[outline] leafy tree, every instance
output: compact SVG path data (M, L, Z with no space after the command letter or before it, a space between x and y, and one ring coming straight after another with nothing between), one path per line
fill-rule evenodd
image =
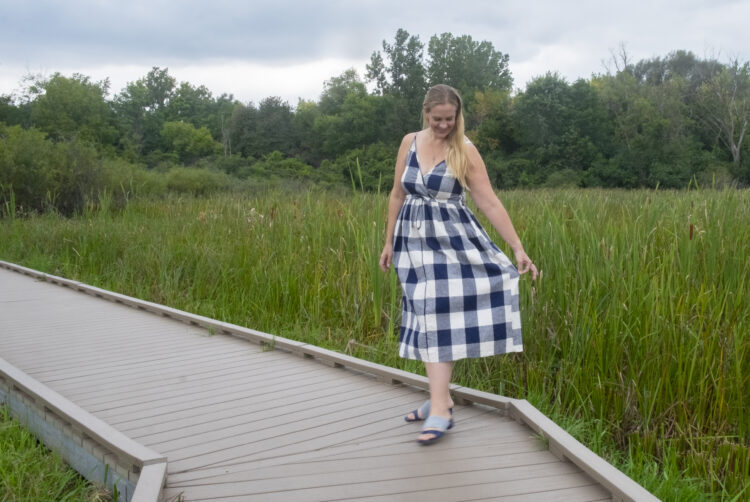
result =
M470 113L466 115L467 134L482 152L495 151L499 150L508 154L514 153L519 147L518 138L519 132L512 113L512 100L509 92L502 90L487 90L485 91L477 91L474 96L474 105Z
M339 112L347 97L351 94L361 97L367 95L366 85L359 78L358 74L354 68L350 68L337 77L333 77L324 83L324 89L321 95L318 105L320 112L324 114L333 115Z
M512 87L512 77L508 66L509 56L494 49L493 43L486 41L479 42L473 40L471 36L467 35L456 37L449 33L444 33L439 36L435 35L430 38L428 49L427 80L430 86L443 83L460 90L466 100L472 102L475 92L491 90L510 91Z
M297 136L293 121L293 114L290 104L278 97L268 97L261 101L258 108L256 150L253 155L257 157L270 153L277 150L287 154L294 150L297 142Z
M367 80L376 82L378 93L385 95L390 95L399 98L400 104L400 117L405 123L410 124L409 128L416 127L422 122L414 110L420 110L427 87L423 57L424 44L420 41L418 36L411 36L405 29L398 29L393 44L383 41L382 46L385 57L378 50L371 55L371 62L367 66Z
M704 168L704 156L700 154L700 145L694 133L694 125L689 116L685 98L689 84L684 78L678 75L658 85L640 85L631 73L625 71L597 80L597 87L610 115L609 122L613 124L613 149L606 162L598 162L587 178L590 184L631 187L646 186L685 187L691 177Z
M210 91L204 86L194 87L190 84L186 82L182 82L174 91L166 106L168 118L172 121L180 121L189 122L196 126L205 125L198 123L205 121L211 114L211 106L213 103L213 98Z
M187 193L198 196L208 195L215 192L229 188L233 180L223 172L206 169L180 167L176 167L169 170L166 176L166 180L167 188L178 193Z
M742 146L746 136L750 119L750 63L741 64L736 60L702 83L698 92L698 101L702 119L714 130L719 141L729 151L734 166L739 166L741 161Z
M257 152L254 143L258 128L258 112L256 107L251 103L244 105L240 103L235 106L229 121L229 136L232 147L232 151L240 154L245 157L253 157L254 152Z
M394 116L394 102L403 100L391 95L368 95L364 84L353 69L347 71L339 77L327 81L313 124L312 132L316 140L318 157L337 157L349 150L380 141L396 141L405 131L403 124L398 122L398 118Z
M688 83L688 92L692 93L720 70L721 64L715 60L702 60L696 57L692 52L679 50L670 53L664 58L657 57L649 59L644 59L624 70L632 74L638 83L653 86L664 84L674 78L682 78Z
M320 109L317 103L313 101L308 101L300 99L296 107L293 119L293 124L298 136L298 141L294 154L299 157L303 161L312 165L319 165L320 160L319 153L319 139L313 130L316 119L321 115Z
M47 133L52 140L71 139L75 137L100 145L110 144L115 140L116 132L113 126L113 115L109 104L105 99L108 92L109 81L92 82L89 77L78 74L66 77L57 72L48 80L34 82L42 91L31 104L31 119L34 126Z
M377 105L380 97L352 93L347 95L341 106L338 114L332 115L320 115L315 121L313 129L320 143L320 152L325 156L333 157L353 148L360 147L377 141L379 133L379 109Z
M269 97L262 100L257 108L251 103L247 105L236 105L230 119L229 132L234 151L241 152L243 156L256 158L260 158L276 150L282 152L287 155L299 148L297 130L295 126L293 113L289 104L278 97Z
M251 167L247 173L263 174L277 177L285 179L291 179L303 181L310 181L314 179L315 175L315 171L313 167L294 157L285 157L283 152L275 151L270 153Z
M394 161L396 153L396 147L387 145L379 142L350 150L339 156L332 162L327 160L322 163L319 169L321 172L320 177L328 181L349 184L358 190L386 192L393 185L394 167Z
M20 104L14 103L14 98L10 95L0 95L0 123L4 123L7 125L17 125L28 126L30 122L30 104Z
M209 90L204 86L195 87L186 82L182 82L175 90L166 107L166 118L170 121L176 121L189 122L197 128L207 127L214 139L223 143L225 155L231 154L231 143L229 139L229 132L228 125L235 103L231 95L224 94L215 99Z
M197 129L192 124L184 122L165 122L162 127L161 134L162 142L166 152L172 152L176 153L180 161L185 164L192 164L200 158L216 154L221 151L221 145L214 140L208 128L202 127Z
M100 156L92 146L77 139L54 142L47 138L45 133L35 128L23 129L19 126L4 127L0 125L0 202L6 203L14 199L16 207L23 212L54 210L69 215L84 208L86 203L96 197L103 188L103 177L99 162Z
M159 147L161 130L164 122L168 120L167 106L175 92L176 80L168 74L168 69L154 68L144 77L134 82L128 83L123 91L115 97L114 104L120 123L120 127L125 131L124 136L121 140L122 147L126 149L131 148L138 154L146 154L155 150Z

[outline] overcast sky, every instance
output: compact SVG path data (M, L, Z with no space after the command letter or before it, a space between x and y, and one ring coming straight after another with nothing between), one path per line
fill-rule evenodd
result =
M127 83L143 77L153 66L166 67L177 80L205 86L215 95L227 93L244 102L257 101L274 94L296 105L298 98L318 100L324 81L354 66L362 76L372 51L380 49L382 40L392 41L398 27L420 37L426 48L430 36L448 32L491 42L496 49L508 54L515 87L523 89L531 78L555 70L570 81L605 72L604 64L623 43L633 61L667 54L680 48L725 62L731 58L750 59L750 0L637 0L614 2L583 0L466 0L449 2L413 0L353 0L349 1L263 0L230 1L224 0L0 0L0 95L17 92L24 74L82 73L96 80L111 79L111 94L117 94Z

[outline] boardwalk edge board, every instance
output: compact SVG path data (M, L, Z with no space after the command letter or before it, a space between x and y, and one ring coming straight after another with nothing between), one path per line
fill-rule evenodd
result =
M155 303L131 297L0 260L0 267L93 296L125 305L206 329L212 334L219 333L245 339L272 349L278 349L331 366L367 373L382 381L396 385L401 384L427 390L430 386L426 377L353 357L334 351L183 311ZM558 457L571 462L611 492L613 502L639 501L659 501L644 488L583 445L542 413L526 400L510 398L457 385L451 383L451 390L458 404L467 405L475 403L492 407L515 420L528 426L548 442L550 451ZM163 486L166 473L166 459L154 463L148 473L148 486ZM157 499L153 498L140 498L140 481L134 497L137 502ZM146 478L146 467L141 473L141 478Z
M159 499L166 477L167 458L138 443L39 382L0 357L0 401L8 407L12 415L44 442L47 447L58 452L64 460L86 478L113 491L116 485L119 500L133 502L151 502Z

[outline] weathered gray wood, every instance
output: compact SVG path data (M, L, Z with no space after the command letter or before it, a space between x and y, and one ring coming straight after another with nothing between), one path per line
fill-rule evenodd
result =
M353 500L360 497L386 496L395 497L409 493L412 499L417 495L424 500L429 500L429 493L440 490L441 494L434 500L454 500L473 497L476 488L491 484L495 486L492 496L512 495L537 490L545 485L556 486L557 477L567 480L572 477L577 479L568 485L579 486L586 482L579 479L580 470L571 463L556 463L527 465L502 469L476 470L464 472L448 472L437 475L411 476L407 469L397 474L391 473L378 477L376 473L362 473L364 481L352 482L332 474L328 477L318 477L313 486L299 485L297 479L286 479L291 489L278 490L278 484L255 481L191 487L190 494L192 500L222 499L232 497L267 501L300 500ZM454 492L454 498L444 498L442 492Z
M113 396L111 386L104 389L95 388L92 392L79 391L70 393L76 397L76 402L82 405L90 406L92 410L100 409L112 404L129 407L135 404L157 401L164 403L165 398L172 398L177 400L181 397L198 398L203 395L219 395L223 392L240 393L245 389L257 390L257 379L273 371L275 381L284 378L293 378L308 377L326 372L324 368L317 368L302 372L297 369L291 368L287 365L265 365L261 368L245 366L234 367L233 371L219 375L215 374L202 374L197 378L191 378L187 375L180 381L170 383L153 380L150 387L136 389L131 387L120 388L118 394ZM226 389L230 384L232 389Z
M121 433L55 392L30 377L0 357L0 374L27 395L32 396L44 407L51 410L60 417L65 417L75 422L100 443L117 452L134 463L141 462L145 465L165 461L166 457L147 448Z
M161 492L165 482L167 474L167 463L158 463L160 464L149 465L143 468L139 476L139 479L130 502L155 502L161 499Z
M468 485L462 485L443 488L426 488L419 490L409 488L405 491L378 496L368 496L364 498L350 497L333 494L325 500L333 501L355 501L362 500L384 502L390 501L401 502L413 502L416 497L423 500L504 500L512 495L545 493L551 490L562 489L573 487L589 486L578 477L566 475L555 475L553 476L542 476L530 479L525 478L505 481L499 481ZM307 497L308 493L300 493L286 500L314 500ZM264 495L263 500L271 502L283 500L283 496L271 498ZM216 498L212 500L232 500L228 498Z
M188 368L184 365L166 365L150 371L141 371L135 376L130 373L125 373L117 376L108 373L97 378L96 384L107 389L109 393L122 389L137 392L144 391L162 384L166 385L194 380L199 381L209 380L234 373L238 369L247 367L252 356L246 353L244 354L232 355L195 363ZM72 392L82 391L94 396L97 392L96 386L92 388L90 379L81 378L77 379L67 379L56 383L55 387L61 391ZM153 377L158 374L158 379ZM250 362L256 368L256 364Z
M599 485L591 485L578 487L552 490L512 496L502 497L502 502L611 502L612 499L610 495L604 488ZM474 499L464 499L476 501L498 500L497 496L488 498Z
M242 433L244 428L258 431L267 428L274 428L283 423L307 420L315 416L322 416L340 411L342 405L318 399L315 403L304 395L300 395L293 400L288 400L281 405L260 409L258 405L229 409L219 419L214 415L198 420L193 419L191 424L178 427L173 424L170 429L160 434L149 434L149 443L161 451L169 451L169 442L177 442L185 447L195 441L211 441L236 431ZM380 403L387 403L397 397L407 397L407 404L412 396L408 390L380 389L363 395L363 390L368 388L363 386L334 394L337 399L346 399L346 404L353 407L371 403L373 398L380 399Z
M292 399L296 402L302 402L322 398L355 388L364 389L356 382L339 382L335 384L330 384L324 387L317 385L322 379L307 379L305 386L306 393L301 397L296 388L281 390L270 395L264 396L253 395L233 400L199 406L192 405L172 410L167 414L162 415L157 422L148 416L126 421L111 421L118 428L134 438L144 435L157 434L197 423L211 422L220 417L262 411L282 405Z
M181 396L177 397L170 397L160 400L135 404L125 407L107 407L102 409L94 410L97 416L113 420L113 424L121 420L125 421L140 416L154 416L168 414L175 410L185 409L186 404L190 407L204 406L234 400L239 396L231 388L215 393L197 393L192 399L186 400ZM271 394L276 391L294 387L303 378L321 378L320 385L336 382L336 376L329 373L319 373L315 370L308 370L279 378L275 378L271 375L265 375L262 379L258 378L254 381L247 384L242 384L242 388L248 396L260 396Z
M417 497L441 500L491 500L501 496L530 500L606 500L613 493L627 501L640 492L619 488L633 481L615 476L610 485L596 476L602 466L579 452L565 436L528 410L528 403L453 385L456 426L437 444L425 449L415 444L422 423L405 423L402 416L425 400L426 378L299 342L292 341L0 262L0 353L34 370L34 376L141 444L169 457L164 498L183 493L186 500L348 500L363 496L369 500L413 500ZM562 461L546 449L538 434L544 435L555 453L572 462ZM159 479L157 469L143 478ZM150 481L142 486L157 486L161 481ZM281 350L267 352L263 345Z

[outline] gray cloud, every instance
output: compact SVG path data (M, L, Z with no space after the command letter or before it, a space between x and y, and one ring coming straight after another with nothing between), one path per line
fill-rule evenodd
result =
M400 26L420 38L426 47L430 35L450 32L492 42L495 48L509 54L516 84L522 86L530 76L556 70L571 80L603 71L602 60L609 59L609 51L624 42L634 59L663 55L675 49L693 50L697 55L747 58L750 39L745 25L750 16L750 2L739 0L681 0L614 2L580 0L574 3L546 0L521 2L504 0L431 1L361 0L252 0L248 2L180 0L136 0L121 2L110 0L4 0L0 5L0 85L21 68L55 70L62 68L184 66L248 64L282 68L328 59L357 61L362 67L384 38L390 41Z

